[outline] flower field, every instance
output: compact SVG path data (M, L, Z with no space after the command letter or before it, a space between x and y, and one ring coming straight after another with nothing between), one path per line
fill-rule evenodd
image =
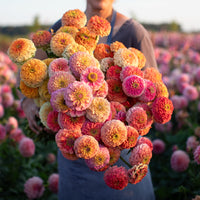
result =
M14 42L25 42L29 51L25 51L28 61L24 62L24 57L17 56L9 50L11 59L22 64L20 90L27 98L36 98L41 97L44 101L40 110L40 123L49 128L56 134L51 136L51 140L43 135L37 135L29 129L27 120L16 94L16 80L18 68L5 53L0 52L0 175L0 199L45 199L57 199L58 183L59 176L57 170L56 154L58 147L67 159L74 160L80 158L85 159L89 168L95 171L106 170L104 178L106 184L115 189L122 189L128 184L137 184L143 177L137 177L137 172L141 176L145 176L147 172L147 165L149 164L156 196L158 200L177 199L197 199L200 194L200 89L200 35L196 34L170 33L162 32L152 33L152 39L155 49L155 53L160 73L156 74L153 70L145 71L145 79L141 78L144 72L140 70L144 65L141 58L140 64L137 59L130 60L124 59L127 54L132 55L128 49L118 50L120 44L114 43L111 51L107 45L97 45L96 36L90 35L84 27L79 33L76 42L82 43L82 32L89 35L92 42L84 46L73 43L73 37L60 32L55 35L52 41L49 35L45 32L42 48L51 41L51 49L57 58L53 60L49 59L44 62L31 58L35 51L33 43L23 40ZM117 156L121 149L132 149L129 160L132 167L128 172L125 168L115 166L107 168L114 163L109 163L111 152L114 147L120 147L117 152L111 155ZM127 105L121 104L126 101L134 105L129 98L137 98L140 103L153 101L153 111L154 122L150 123L143 106L134 106L126 111ZM114 60L105 59L100 70L94 57L85 52L94 52L95 58L99 60L106 57L113 57L116 64L108 68L108 63ZM111 180L114 173L120 173L124 186L112 185ZM31 79L27 74L30 66L34 66L33 70L37 79ZM61 39L70 42L66 48L57 45ZM149 88L156 89L157 93L144 93L147 84ZM37 44L37 35L33 35L32 39L37 47L41 48L41 43ZM136 115L142 116L142 122L137 122ZM144 130L148 122L152 125L151 129ZM137 90L129 87L130 83L134 82ZM139 67L135 69L128 67L130 63ZM102 162L96 163L94 157L101 158ZM85 151L85 144L89 144L90 151ZM51 63L47 74L46 63ZM136 145L136 141L139 135L143 136ZM89 27L93 29L94 18ZM134 138L134 145L128 138ZM70 33L78 32L74 28ZM88 66L83 70L83 63ZM111 131L114 127L116 129L115 133ZM123 69L119 78L119 71ZM172 106L174 110L171 118ZM101 54L103 51L109 55ZM129 126L124 125L125 120ZM79 22L84 24L84 20ZM79 67L77 63L82 63ZM157 99L153 100L157 94ZM110 139L112 135L115 139ZM40 70L35 69L39 66ZM87 67L91 65L96 67Z

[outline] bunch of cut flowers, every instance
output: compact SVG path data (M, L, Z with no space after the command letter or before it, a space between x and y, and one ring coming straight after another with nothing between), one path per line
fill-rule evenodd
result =
M81 11L76 9L65 12L61 19L61 26L56 32L43 30L40 30L33 34L31 39L20 38L13 41L8 50L8 56L20 67L20 89L23 95L34 100L35 104L39 107L39 114L41 123L47 128L51 130L57 145L65 158L71 160L84 159L87 166L94 171L105 171L104 176L105 183L110 187L114 189L121 190L126 187L128 183L135 184L139 182L144 178L148 171L148 165L152 156L152 142L146 137L141 137L146 135L149 131L153 122L163 124L170 121L173 110L173 105L171 101L168 97L168 92L161 75L156 69L151 67L144 69L146 59L142 52L132 47L127 49L122 42L117 41L109 44L98 43L100 37L108 36L111 30L110 22L98 16L93 16L87 23L86 15ZM48 58L44 60L34 58L37 48L41 48L47 53ZM115 165L119 158L123 160L129 168ZM130 160L126 160L119 154L126 149Z

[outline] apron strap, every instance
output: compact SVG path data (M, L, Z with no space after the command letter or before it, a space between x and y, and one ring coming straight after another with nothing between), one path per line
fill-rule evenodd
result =
M112 35L114 26L116 19L116 15L117 13L114 9L113 11L111 21L111 29L110 33L107 38L107 44L110 45L112 40Z

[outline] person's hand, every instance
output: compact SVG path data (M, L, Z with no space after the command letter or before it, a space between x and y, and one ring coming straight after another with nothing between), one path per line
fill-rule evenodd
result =
M26 98L22 103L22 109L23 109L28 121L30 129L37 134L43 130L43 128L37 124L36 116L37 117L39 117L39 109L34 102L33 99Z

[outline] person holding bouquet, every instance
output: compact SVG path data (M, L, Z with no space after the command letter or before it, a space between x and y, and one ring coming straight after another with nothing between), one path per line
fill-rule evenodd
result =
M80 159L72 161L65 158L59 150L58 152L58 159L59 183L59 189L58 196L59 200L64 200L68 199L73 200L104 200L108 199L119 200L153 200L155 199L153 187L150 173L149 171L142 181L136 184L130 184L122 190L115 190L107 186L104 181L104 172L97 172L90 170L84 161ZM152 67L157 69L153 46L147 30L138 22L125 16L113 9L114 0L86 0L86 7L85 14L88 20L93 16L97 15L98 16L107 19L111 25L111 30L109 35L104 37L100 37L98 43L102 43L110 45L117 41L122 44L127 48L132 47L141 51L144 55L146 59L146 63L144 68ZM28 119L30 127L34 132L39 133L42 128L36 123L35 116L38 116L38 110L32 100L27 98L22 100L22 105ZM61 18L48 30L55 33L62 25ZM127 158L127 151L121 152L126 160ZM116 165L124 165L124 163L119 160Z

